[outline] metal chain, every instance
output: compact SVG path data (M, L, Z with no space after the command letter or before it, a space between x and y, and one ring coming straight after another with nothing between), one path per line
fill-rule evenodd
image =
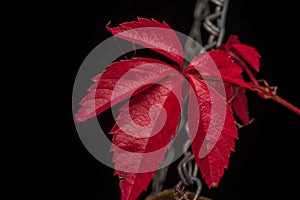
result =
M193 57L202 52L208 50L215 48L221 44L225 34L225 20L228 8L229 0L198 0L195 7L194 14L194 21L189 36L195 40L193 41L188 39L185 45L185 49L186 55L193 56ZM201 192L202 188L202 183L199 178L197 178L198 171L198 167L194 160L194 155L189 151L184 152L184 157L177 167L178 174L181 180L179 182L175 187L179 187L183 184L187 186L192 185L196 183L197 189L193 200L197 200L197 199ZM203 28L209 35L208 40L204 45L201 34L201 24L203 24ZM193 49L193 47L198 46L192 43L197 42L204 46L201 50L197 49ZM188 127L188 123L186 121L185 127L186 133L189 133ZM210 14L210 8L214 6L214 12ZM186 145L190 146L191 142L187 140ZM191 165L194 161L194 166Z
M186 59L190 60L198 54L203 52L206 50L214 49L222 43L225 33L225 20L228 8L229 0L197 0L193 14L194 18L191 29L189 34L190 38L186 42L184 47ZM183 185L189 186L194 184L198 185L197 186L196 192L193 200L197 200L197 199L201 192L202 188L202 184L199 178L197 178L198 168L194 160L194 155L188 150L191 143L190 140L187 140L184 146L185 153L183 158L177 167L178 174L181 180L177 183L176 187L180 187ZM152 182L152 194L156 194L163 188L163 184L166 178L168 170L168 167L158 170L157 175ZM183 131L187 134L189 133L187 120L183 117L182 117L178 131L179 132ZM206 31L209 35L207 41L203 41L201 30ZM166 157L170 158L173 154L174 149L171 148L170 147ZM199 48L199 46L195 43L197 43L203 46L203 48ZM184 199L188 200L185 196Z

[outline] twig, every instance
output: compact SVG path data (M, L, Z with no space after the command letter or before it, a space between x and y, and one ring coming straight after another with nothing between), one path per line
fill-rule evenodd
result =
M250 70L245 62L233 53L231 52L229 52L229 53L237 63L239 65L243 68L252 82L249 83L252 87L257 89L259 95L264 99L271 99L282 105L295 113L300 116L300 109L287 101L276 94L276 92L270 89L272 88L269 87L261 86L256 79L253 74Z
M265 99L271 99L287 108L295 113L300 116L300 108L297 107L276 94L273 94L270 89L270 88L264 86L258 85L252 83L248 83L254 88L255 88L264 94L262 97Z
M257 90L260 96L264 99L271 99L282 105L295 113L300 116L300 108L297 107L284 99L276 94L276 93L272 91L270 87L268 87L262 86L258 84L254 84L253 82L248 82L249 85ZM215 77L203 76L195 74L193 75L198 78L204 80L217 81L221 82L220 81L226 82L226 80L222 80L221 78ZM258 83L257 80L256 83Z

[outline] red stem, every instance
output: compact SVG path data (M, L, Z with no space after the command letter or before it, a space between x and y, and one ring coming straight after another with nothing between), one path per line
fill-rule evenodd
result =
M295 113L300 116L300 109L287 101L276 94L268 87L263 86L259 85L259 84L250 70L246 64L240 59L238 59L239 65L240 63L245 70L252 82L248 84L252 87L255 88L260 96L264 99L271 99L287 108ZM205 81L206 80L220 81L224 81L217 78L211 77L205 77ZM204 77L199 75L194 74L194 76L200 78L198 79L203 79Z
M254 88L258 89L258 93L262 98L267 99L271 99L282 105L295 113L300 116L300 109L287 101L279 96L275 94L273 94L273 92L269 87L265 87L260 85L259 84L255 77L245 62L233 53L231 52L229 52L229 53L237 63L239 65L244 69L252 83L249 84Z
M271 99L287 108L295 113L300 116L300 108L297 107L287 101L279 96L275 94L272 94L272 93L268 87L261 86L259 85L255 85L251 83L249 83L252 87L257 89L263 93L264 94L263 98L266 99Z

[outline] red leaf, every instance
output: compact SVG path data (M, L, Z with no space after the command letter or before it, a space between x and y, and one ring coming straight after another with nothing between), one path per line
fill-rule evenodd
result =
M232 55L232 59L236 61L246 72L251 80L252 81L256 82L255 78L252 74L247 65L242 62L242 60L246 61L251 67L257 71L259 71L260 66L259 65L259 60L260 56L258 52L253 47L242 44L241 44L236 35L231 35L226 43L221 46L217 49L225 51L229 53L229 55ZM232 102L233 108L236 114L242 122L243 124L247 124L249 121L249 115L247 98L245 92L244 88L239 88L239 92L238 93Z
M225 99L220 95L213 88L209 88L205 82L191 75L186 75L193 88L196 93L197 99L190 97L189 108L189 123L190 135L192 139L192 150L197 164L200 168L202 175L209 187L216 187L224 173L224 168L228 167L230 151L234 151L235 144L234 139L238 137L235 121L232 112ZM196 105L200 111L200 120L197 122L194 121L195 117L193 116ZM196 131L195 129L195 123L200 123Z
M237 95L233 100L232 105L233 103L233 108L236 114L245 126L247 123L248 125L249 119L248 103L246 95L246 90L243 88L239 88L238 94Z
M234 87L231 85L226 83L224 84L225 88L227 101L229 104L233 109L238 118L239 118L244 125L248 124L249 123L249 119L248 102L246 94L246 89L241 87Z
M225 45L224 44L222 48L226 47L224 48L228 51L232 51L231 52L248 62L251 67L257 71L259 71L260 67L259 62L260 55L259 54L254 47L249 46L244 44L241 44L236 35L231 35Z
M244 81L241 72L242 74L242 69L235 63L234 62L226 52L220 51L216 50L218 51L211 51L204 53L200 54L194 58L184 72L188 73L192 73L190 74L197 72L207 80L211 79L212 80L218 81L223 80L230 83L247 88L253 90L251 86L249 84Z
M227 83L224 83L226 95L227 102L231 105L232 105L231 100L232 97L233 99L234 92L234 88L231 84Z
M225 44L225 48L227 49L231 48L233 44L240 44L240 42L237 35L230 35L228 39Z
M122 194L122 200L135 200L143 190L147 188L159 165L163 160L165 154L172 137L176 132L177 126L181 112L180 101L181 103L181 78L174 77L165 81L163 85L154 85L138 94L130 100L129 107L127 103L121 108L121 112L116 120L117 124L113 128L111 133L114 134L113 141L113 145L111 149L114 153L113 159L116 169L114 173L126 178L120 182ZM161 105L161 107L154 106ZM172 94L172 89L174 89Z
M248 62L250 66L251 66L257 71L261 70L260 69L259 60L260 56L256 50L256 49L250 46L249 46L242 44L233 44L232 49L233 47L233 52L234 52L239 56L243 58L244 60Z
M144 18L138 18L137 21L126 22L119 25L121 26L110 28L107 24L107 29L114 35L121 38L140 45L144 46L164 55L171 59L179 64L181 70L183 65L184 59L183 49L181 44L174 30L170 28L166 22L161 23L155 20L151 20Z
M123 178L120 183L122 195L122 200L136 200L141 192L147 188L159 165L162 161L171 140L176 132L181 112L181 100L182 80L175 74L182 70L184 61L182 46L175 32L165 22L161 23L157 21L143 18L139 18L135 21L122 23L119 27L106 27L115 36L149 48L171 59L179 64L179 68L154 59L144 58L136 58L113 63L102 73L91 79L96 83L88 90L89 94L84 97L80 103L82 105L75 117L78 122L84 121L102 112L120 102L130 98L129 103L125 103L122 107L111 132L113 136L111 151L114 152L113 159L116 174ZM224 173L224 168L228 168L230 152L234 150L234 139L238 137L235 122L231 108L226 100L233 95L233 85L242 87L240 93L232 103L237 115L244 122L248 121L247 103L244 88L252 89L242 78L242 69L231 59L230 55L242 58L250 64L255 70L259 71L259 55L254 48L241 44L236 36L231 36L226 44L220 46L218 50L201 54L195 57L184 72L184 76L187 78L196 94L195 99L191 94L189 100L189 132L192 139L192 150L197 164L200 168L203 177L209 187L217 186ZM195 108L200 111L200 116L196 116ZM220 91L225 84L225 94Z
M170 65L158 60L146 58L134 58L130 60L125 60L118 62L113 63L102 73L93 78L93 81L96 82L89 90L89 94L85 97L84 97L80 103L82 106L79 110L75 116L75 118L78 122L82 122L101 113L112 106L130 97L133 92L148 82L152 82L154 83L162 79L170 74L176 70ZM116 85L117 83L119 83L117 88ZM124 75L127 73L127 76Z
M146 190L153 176L155 176L156 172L156 171L149 172L143 173L126 173L118 171L116 171L115 174L120 176L118 177L126 178L120 181L120 186L122 195L121 199L124 200L136 200L142 191L142 190Z

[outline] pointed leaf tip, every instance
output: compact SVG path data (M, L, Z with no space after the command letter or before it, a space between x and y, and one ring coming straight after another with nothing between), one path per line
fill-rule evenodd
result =
M108 27L109 23L106 28L115 36L133 43L141 45L151 49L169 58L179 64L179 69L182 69L184 61L184 57L183 48L179 39L176 34L174 30L170 28L170 26L166 22L161 23L153 19L150 19L138 17L136 21L125 22L116 27Z

